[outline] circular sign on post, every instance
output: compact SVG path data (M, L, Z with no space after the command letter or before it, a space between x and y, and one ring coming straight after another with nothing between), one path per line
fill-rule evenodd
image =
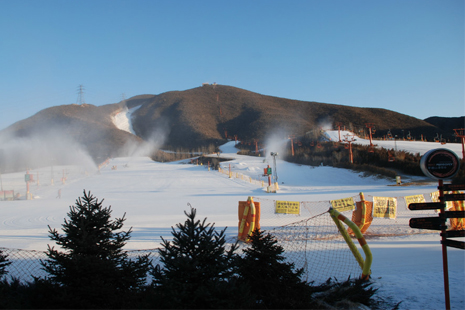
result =
M423 155L421 159L420 164L421 169L425 175L431 178L439 180L449 179L455 176L459 170L460 166L459 159L455 153L448 149L440 148L438 149L434 149L427 152Z

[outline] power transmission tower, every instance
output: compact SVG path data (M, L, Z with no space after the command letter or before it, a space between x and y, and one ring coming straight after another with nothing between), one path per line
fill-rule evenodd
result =
M79 85L78 93L77 104L80 105L84 104L85 102L83 94L84 93L84 89L83 85Z

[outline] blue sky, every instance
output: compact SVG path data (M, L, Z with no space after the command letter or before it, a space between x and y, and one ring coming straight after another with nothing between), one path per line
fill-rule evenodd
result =
M157 94L169 91L195 88L206 82L228 85L267 95L307 101L315 101L353 106L386 108L422 119L432 116L465 116L464 95L464 0L371 0L203 1L110 0L50 1L0 0L0 130L47 107L77 102L79 84L83 85L85 102L99 106L141 94Z

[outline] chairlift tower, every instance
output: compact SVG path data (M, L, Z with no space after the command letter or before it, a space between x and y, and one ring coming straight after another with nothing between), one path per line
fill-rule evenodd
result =
M288 138L289 139L291 140L291 153L293 157L294 155L294 143L295 135L289 135Z
M339 142L338 140L339 144L342 140L341 139L341 128L343 125L341 122L337 122L336 121L335 126L338 127L338 136Z
M453 129L455 133L455 136L461 139L462 149L462 160L465 160L465 128L461 128L459 129Z
M353 164L353 160L352 143L356 140L354 136L355 135L345 135L344 138L345 136L344 142L346 142L348 143L349 155L349 159L351 164Z
M369 129L369 133L370 147L374 146L373 145L372 140L372 128L376 127L375 126L374 123L367 123L365 124L368 129Z

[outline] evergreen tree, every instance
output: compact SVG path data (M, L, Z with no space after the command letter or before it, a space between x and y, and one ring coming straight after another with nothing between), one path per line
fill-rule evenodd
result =
M12 263L7 259L8 255L3 253L2 249L1 251L0 249L0 280L7 272L5 267Z
M111 220L111 207L103 207L102 202L89 193L84 192L83 197L77 199L74 206L70 206L69 219L62 225L63 235L56 230L49 227L49 237L65 250L63 252L49 246L47 252L48 259L41 262L44 270L51 274L48 279L51 283L63 289L61 295L66 302L66 306L76 308L125 307L123 301L130 301L130 296L137 292L145 282L150 263L147 255L139 257L134 261L129 259L127 252L123 251L123 247L130 238L131 228L127 231L118 231L123 227L124 217Z
M197 210L191 207L190 213L184 212L188 218L184 224L176 224L177 230L172 228L173 239L171 242L162 238L162 246L159 250L162 266L158 265L151 272L154 277L154 288L159 297L159 301L165 302L158 305L163 308L235 308L247 301L247 295L234 281L234 268L236 244L232 245L229 251L225 249L225 229L218 233L212 224L206 224L206 217L202 222L195 219Z
M255 230L250 238L251 242L250 247L243 250L244 256L239 258L239 264L238 271L240 279L239 282L241 286L248 286L256 301L255 308L313 308L311 294L311 288L309 284L301 280L304 269L295 269L294 263L284 262L285 258L282 254L284 253L284 249L277 244L277 240L269 233L265 235L264 231Z

